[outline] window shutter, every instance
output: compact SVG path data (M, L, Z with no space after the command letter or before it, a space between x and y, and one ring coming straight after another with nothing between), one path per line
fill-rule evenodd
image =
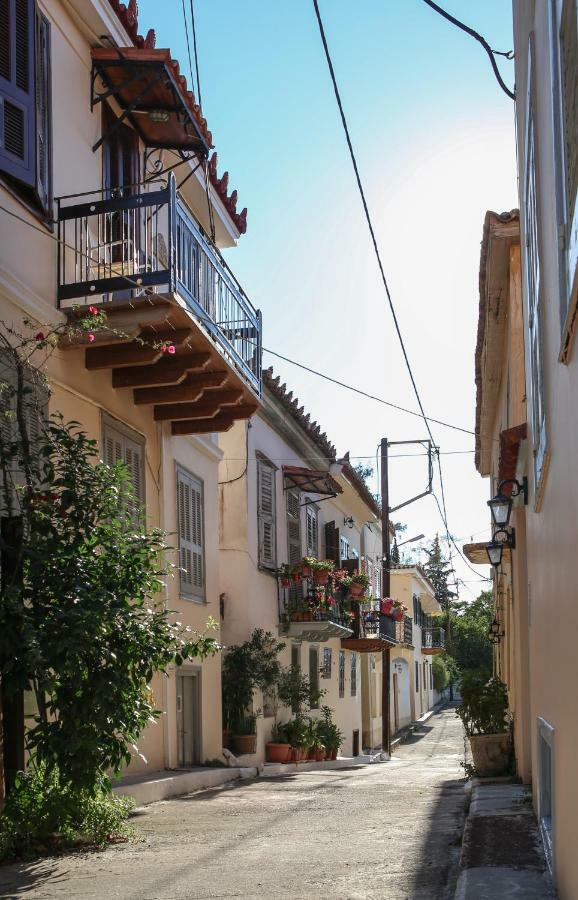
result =
M543 363L543 344L541 302L541 283L539 241L538 208L536 189L536 163L533 103L533 44L530 40L528 58L528 83L526 111L525 171L524 192L525 268L526 292L528 300L528 343L530 359L532 427L535 490L536 498L539 493L546 455L547 441Z
M312 692L319 692L319 652L317 646L310 646L309 651L309 681ZM316 709L320 706L318 701L314 701L311 705L311 709Z
M50 56L50 25L46 18L39 14L37 18L36 29L36 142L36 189L43 210L50 213L51 197L51 79Z
M578 12L576 0L565 0L563 7L560 36L561 40L561 76L563 99L563 124L566 164L567 224L567 252L568 292L572 291L578 255L578 107Z
M288 549L288 561L290 565L295 565L299 563L302 557L301 542L300 500L300 494L296 491L289 490L287 493L287 527Z
M325 523L325 558L335 563L338 568L340 567L340 539L339 530L335 525L335 521Z
M205 596L204 563L204 547L203 498L201 482L183 470L177 469L177 491L180 573L180 589L183 596L204 600Z
M35 0L0 0L0 169L30 186L36 185L35 136Z
M106 420L103 424L103 453L105 463L111 467L122 461L125 465L130 477L134 498L129 511L133 518L138 518L144 508L145 500L144 453L144 446L142 442L125 434L120 428L116 428Z
M310 505L306 507L307 547L306 555L317 558L318 554L318 512L316 508Z
M257 462L257 479L258 501L257 505L258 521L259 564L266 568L275 568L277 563L276 544L276 488L275 469L262 460Z

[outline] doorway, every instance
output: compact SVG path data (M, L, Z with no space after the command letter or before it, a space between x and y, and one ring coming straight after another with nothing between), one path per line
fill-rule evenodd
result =
M397 673L393 673L393 691L394 713L394 733L398 732L400 727L399 722L399 692L398 677Z
M200 673L196 672L177 675L177 729L178 767L190 767L200 764Z

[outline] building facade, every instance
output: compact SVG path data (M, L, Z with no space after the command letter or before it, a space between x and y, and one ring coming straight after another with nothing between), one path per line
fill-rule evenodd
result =
M45 364L51 391L49 409L77 422L97 442L105 462L125 461L148 524L176 535L177 548L171 560L180 566L179 576L168 582L164 601L186 626L204 632L209 615L219 621L218 474L221 457L217 433L258 410L261 392L261 319L221 257L220 248L233 246L246 227L246 211L236 212L236 192L228 193L228 176L219 177L206 120L169 50L155 48L154 31L140 37L135 0L127 7L116 0L9 2L2 7L3 61L0 76L1 111L0 182L2 233L0 245L0 318L17 333L42 331L90 313L90 306L108 313L104 328L60 342ZM130 773L197 764L221 754L220 659L216 657L156 677L151 687L162 717L143 734ZM4 755L8 766L22 767L22 748L9 740L21 710L3 709ZM11 378L2 359L2 377Z
M573 637L578 621L575 588L578 572L578 490L573 471L577 433L578 364L575 343L577 298L578 220L578 13L575 0L513 1L518 162L520 213L486 216L480 275L480 320L476 361L478 396L476 452L478 471L490 479L490 496L500 493L513 501L508 527L516 531L495 570L496 633L496 671L508 684L513 721L517 768L522 779L530 781L546 852L561 899L576 897L578 865L574 848L575 814L578 795L574 748L578 739L578 726L571 689L578 672ZM468 549L470 558L480 563L486 547L472 544Z

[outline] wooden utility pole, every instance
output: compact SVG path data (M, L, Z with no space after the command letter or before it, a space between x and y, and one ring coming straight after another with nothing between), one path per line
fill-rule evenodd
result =
M381 441L381 507L382 541L382 597L389 597L391 581L390 577L391 561L389 526L389 491L388 468L388 441L384 437ZM388 648L382 651L382 750L389 754L391 749L390 742L390 649Z

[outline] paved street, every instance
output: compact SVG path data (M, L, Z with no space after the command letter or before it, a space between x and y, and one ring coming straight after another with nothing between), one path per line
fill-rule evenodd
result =
M451 709L435 715L410 742L398 749L392 762L355 768L260 779L153 805L136 820L143 840L98 852L0 869L0 896L8 898L122 898L126 900L165 900L213 898L375 898L381 900L439 900L452 897L465 805L462 772L463 744L461 724Z

